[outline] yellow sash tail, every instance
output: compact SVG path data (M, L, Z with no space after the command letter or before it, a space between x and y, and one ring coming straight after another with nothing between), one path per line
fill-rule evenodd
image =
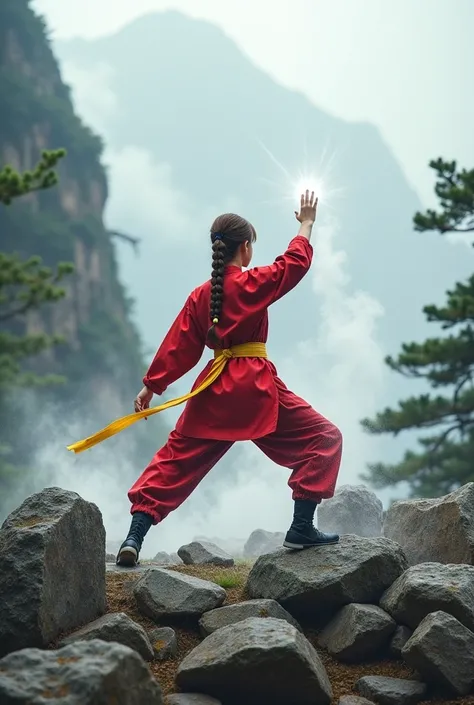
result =
M229 359L240 357L251 357L268 358L265 344L253 342L237 345L230 348L215 351L214 360L208 374L196 389L182 396L166 402L161 405L138 412L132 413L115 420L107 426L90 437L69 445L67 449L77 454L84 451L117 434L140 420L151 416L165 410L184 403L210 386L221 374Z

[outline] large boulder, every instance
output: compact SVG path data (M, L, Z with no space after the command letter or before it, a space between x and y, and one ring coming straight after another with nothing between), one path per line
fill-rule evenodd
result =
M135 650L146 660L152 660L154 657L154 651L146 632L142 626L137 623L124 613L109 613L74 632L67 637L61 642L60 646L64 646L77 641L94 640L98 639L107 642L117 642Z
M439 611L430 614L423 620L402 649L402 655L407 664L417 671L429 683L435 684L460 696L469 694L474 686L474 633L449 614Z
M242 621L251 617L260 618L266 618L270 617L278 619L283 619L301 631L301 628L297 621L275 600L257 599L229 605L215 609L205 613L201 618L199 622L200 631L203 636L207 636L222 627Z
M71 705L104 705L108 703L116 705L162 705L162 695L160 687L137 652L123 645L94 640L74 643L57 651L52 650L26 649L8 655L0 661L0 704L5 705L43 705L47 702Z
M447 565L435 563L427 563L412 566L391 585L381 598L380 606L394 618L396 622L415 629L426 616L432 612L441 610L453 616L470 629L474 630L474 566L466 565Z
M235 624L219 629L205 639L182 660L176 675L176 685L182 690L210 695L230 705L287 705L292 702L301 705L329 705L332 697L332 689L325 669L316 651L303 634L283 620L250 618Z
M322 502L318 509L317 516L318 528L325 532L343 534L352 534L364 537L377 537L382 535L383 521L383 505L381 501L373 492L363 485L341 485L333 497Z
M230 567L234 566L234 559L224 551L216 545L209 542L203 541L199 542L196 541L178 548L178 555L185 565L212 565L224 567Z
M410 565L427 562L435 562L449 564L474 564L474 483L471 482L443 497L434 499L419 499L396 502L388 509L384 525L384 535L397 542L403 547Z
M0 530L0 656L27 647L45 647L60 635L102 616L106 609L105 576L105 531L101 514L96 505L84 500L76 493L53 487L31 496L5 520Z
M351 604L345 606L326 627L319 636L318 643L339 661L350 663L357 663L368 659L385 648L396 627L394 620L385 612L376 605Z
M243 556L248 559L252 559L275 551L281 548L284 540L285 534L281 532L271 532L260 529L256 529L251 534L244 545Z
M281 551L259 557L251 570L246 584L249 597L274 599L296 617L303 616L308 622L323 616L327 617L345 605L353 602L362 603L377 603L384 592L406 569L407 563L402 550L396 543L384 538L364 538L353 536L343 536L338 544L305 549L304 551Z
M418 681L401 679L385 676L365 676L358 680L356 684L356 689L362 696L379 705L415 705L422 700L424 700L427 693L427 688L425 684Z
M153 568L146 571L137 581L133 591L138 607L142 614L157 622L164 617L173 618L192 618L201 617L203 613L222 605L226 598L226 591L219 585L174 571L158 568Z

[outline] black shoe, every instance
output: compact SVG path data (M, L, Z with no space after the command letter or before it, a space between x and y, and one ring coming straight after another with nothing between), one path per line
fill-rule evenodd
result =
M310 500L301 500L297 499L295 502L294 515L292 524L286 535L283 546L287 548L301 550L308 547L326 545L338 543L339 539L339 535L335 534L327 534L320 531L313 526L314 514L318 503Z
M127 537L120 548L116 560L116 564L125 567L134 567L137 565L142 544L145 536L151 526L153 521L151 516L142 512L137 512L133 514L130 529Z
M320 546L338 543L339 541L339 535L323 533L310 524L309 526L301 530L290 528L286 535L283 546L287 548L300 550L306 548L316 546Z

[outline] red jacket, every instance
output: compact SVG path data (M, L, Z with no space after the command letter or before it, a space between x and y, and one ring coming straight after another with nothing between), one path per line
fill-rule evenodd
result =
M270 360L259 358L236 358L230 360L219 378L208 388L188 401L176 427L177 432L189 437L234 441L250 440L267 435L275 430L278 417L278 387L283 384L278 378L276 368ZM285 253L277 257L272 265L243 270L237 266L225 267L223 307L219 323L216 329L224 348L247 342L268 342L268 307L295 287L308 271L312 263L313 248L306 238L297 235L290 243ZM207 281L192 292L167 334L143 380L145 386L159 395L198 363L206 345L206 337L210 322L209 313L211 284ZM212 358L194 383L193 390L206 375L212 362Z

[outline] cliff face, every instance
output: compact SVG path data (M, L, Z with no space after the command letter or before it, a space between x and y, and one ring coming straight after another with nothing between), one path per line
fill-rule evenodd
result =
M119 281L112 235L104 227L103 212L108 194L106 175L100 161L102 141L86 127L75 113L68 89L63 82L48 40L45 24L30 8L28 0L3 0L0 10L0 161L21 170L29 169L35 165L43 149L65 148L68 154L59 168L60 184L50 191L31 194L0 212L1 248L7 251L19 251L23 256L40 255L47 266L53 266L60 261L74 262L75 273L65 281L66 297L61 302L30 313L25 323L28 333L43 331L64 336L66 343L50 350L34 364L41 369L65 374L73 385L97 384L118 400L136 392L143 370L138 335L129 317L130 303Z

